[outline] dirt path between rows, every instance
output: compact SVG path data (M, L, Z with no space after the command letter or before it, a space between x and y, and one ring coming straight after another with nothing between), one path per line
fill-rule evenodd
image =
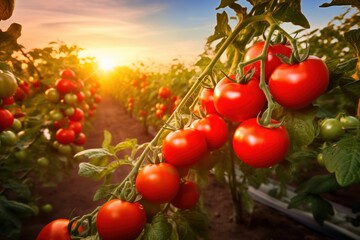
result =
M230 195L226 188L212 178L211 177L207 188L204 192L204 203L209 213L211 224L209 228L209 236L210 240L282 240L305 240L330 239L307 228L284 215L264 206L257 204L250 224L246 225L239 225L232 223L231 219L232 213L232 203ZM30 219L24 222L21 240L34 240L37 234L46 223L58 218L68 218L72 215L81 215L90 212L101 203L92 201L92 197L101 183L96 181L78 176L78 168L76 165L71 173L64 177L63 181L58 184L56 188L41 189L39 193L43 196L39 203L48 203L52 204L54 208L50 214L40 213L39 216ZM127 138L137 138L139 143L143 143L151 140L152 136L146 134L143 126L130 117L123 107L110 98L105 98L99 106L95 115L91 121L92 127L88 134L88 140L85 146L87 148L93 148L100 147L103 140L103 131L107 130L111 132L113 136L113 143L115 144Z

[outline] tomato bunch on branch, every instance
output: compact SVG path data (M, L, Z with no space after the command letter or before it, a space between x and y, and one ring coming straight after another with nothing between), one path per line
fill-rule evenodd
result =
M358 102L360 95L358 90L359 82L351 76L358 63L356 58L341 60L334 64L325 63L321 56L311 55L308 48L300 49L300 41L282 28L280 23L289 22L308 29L309 23L303 14L298 1L271 1L255 4L249 12L234 1L221 1L219 8L229 7L234 10L239 22L232 30L225 12L218 14L218 24L213 35L209 37L208 44L220 40L210 61L202 60L207 63L171 114L150 142L140 145L133 138L112 146L110 133L105 131L103 147L98 149L90 149L80 152L76 156L84 156L92 160L80 164L79 175L105 180L104 185L95 193L94 200L106 199L105 203L86 215L72 218L68 226L68 232L73 238L120 239L207 239L208 218L201 202L201 192L205 185L209 174L215 174L218 180L226 183L231 191L234 210L233 221L239 223L245 221L254 209L254 202L247 191L250 186L257 188L271 180L279 182L273 194L280 198L287 188L287 183L293 180L304 168L325 166L328 174L324 176L316 176L298 187L298 194L290 201L289 208L300 208L312 211L316 221L321 225L334 214L330 203L322 197L323 193L360 182L360 176L350 168L359 162L359 120L349 112L338 113L334 117L323 109L323 101L334 92L343 95L350 94ZM125 165L132 168L121 183L111 183L107 181L113 172ZM354 45L355 56L359 56L356 41L360 39L358 29L347 34L350 45ZM130 149L130 154L119 159L117 152ZM227 64L218 64L225 51L228 55ZM168 95L162 88L160 98L167 99ZM322 166L317 165L316 159L321 159ZM135 99L126 100L134 106ZM324 206L320 212L317 208L319 204ZM157 87L154 95L160 94Z

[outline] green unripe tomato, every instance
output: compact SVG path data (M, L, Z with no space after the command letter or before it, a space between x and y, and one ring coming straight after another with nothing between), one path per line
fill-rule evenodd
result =
M50 119L54 121L58 121L62 119L63 119L64 116L63 115L58 109L53 109L55 110L51 110L49 114L50 114Z
M42 167L47 167L49 165L49 161L48 158L44 157L41 157L37 159L37 164Z
M45 213L49 213L53 211L53 206L50 204L45 204L41 207L41 211Z
M328 118L323 121L320 126L320 134L321 138L327 141L331 141L336 140L342 137L344 133L344 130L341 123L338 119L334 118Z
M14 121L12 126L11 129L17 132L21 130L22 128L22 122L18 119L14 118Z
M23 150L20 150L14 153L15 158L21 161L23 161L27 159L28 155L28 154L26 150L22 149Z
M74 115L75 111L75 108L73 107L67 107L64 111L64 112L66 116L70 116Z
M12 72L0 70L0 99L7 98L8 98L14 95L18 87L18 85L15 77Z
M8 146L12 146L16 144L17 140L17 135L13 132L9 130L5 131L4 131L0 133L0 140L2 144L3 145Z
M324 166L324 160L322 152L321 154L320 152L317 156L317 161L320 166Z
M55 140L52 144L52 146L56 149L58 149L60 144L59 143L59 142Z
M50 88L46 90L45 95L47 100L53 103L61 102L60 101L60 93L54 88Z
M354 129L358 127L360 127L360 121L357 117L353 116L344 116L340 118L340 121L343 127L343 128L348 129Z
M72 150L71 145L69 145L59 144L58 149L58 150L61 154L66 155L68 156L72 154Z
M66 94L65 94L64 98L64 102L69 105L72 105L76 103L77 102L77 98L76 94L72 93L68 93Z

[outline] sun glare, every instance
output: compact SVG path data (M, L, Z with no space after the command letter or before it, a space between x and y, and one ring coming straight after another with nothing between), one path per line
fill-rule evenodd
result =
M109 71L113 69L117 64L116 63L113 59L109 58L100 58L102 59L98 59L98 64L101 69L105 71Z

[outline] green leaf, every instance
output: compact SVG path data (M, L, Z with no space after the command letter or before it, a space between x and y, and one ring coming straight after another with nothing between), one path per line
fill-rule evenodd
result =
M2 184L2 188L12 190L16 195L18 199L23 201L27 201L29 200L31 196L31 192L29 186L19 181L17 181L13 179L8 179L8 180L3 182Z
M1 220L0 229L0 239L18 239L20 238L21 228L22 225L20 220L17 216L6 209L3 205L4 204L0 204L0 222ZM1 195L0 197L1 197L0 201L2 202L3 200Z
M185 219L181 218L179 219L177 219L176 223L177 227L177 231L179 238L180 239L193 240L197 240L197 238L196 234L192 229L188 222Z
M297 193L303 193L320 194L329 192L334 191L341 187L338 184L334 175L319 175L313 177L300 185L296 190Z
M154 216L151 224L147 224L145 228L145 232L141 238L141 240L169 240L172 232L172 227L164 215L159 214L155 216Z
M97 179L99 179L103 177L105 172L107 171L107 167L102 167L91 164L89 163L83 162L79 164L79 170L78 174L81 176L85 177L89 177Z
M292 24L301 26L305 28L310 28L310 25L308 21L301 11L300 0L294 0L290 1L287 1L279 4L277 8L275 10L273 14L273 17L278 20L282 22L291 22Z
M296 150L308 145L312 143L316 135L316 130L314 125L314 121L317 111L317 107L311 107L295 111L287 110L281 108L277 109L274 113L274 117L282 121L288 132L290 136L291 142L291 146L292 150Z
M319 6L322 7L338 6L345 5L349 5L353 6L360 7L360 1L358 0L334 0L329 3L324 3L321 5Z
M13 213L19 216L29 216L34 215L34 210L28 205L24 203L22 203L18 201L13 200L9 200L2 196L0 196L0 202L2 206L3 206Z
M110 132L106 130L104 130L104 139L102 143L102 148L106 149L110 148L108 147L111 146L112 138L112 136Z
M246 213L252 214L251 213L253 212L254 208L254 201L252 197L250 195L248 191L242 191L241 194L241 199L242 209L246 211Z
M330 203L319 196L313 196L311 199L311 210L315 220L321 225L323 225L324 221L331 218L334 214L334 211L332 206Z
M115 151L116 152L127 149L132 149L132 150L136 148L137 144L137 139L126 139L126 140L117 144L114 149Z
M323 150L324 164L328 171L335 174L337 182L342 186L347 186L356 183L360 183L360 136L347 135L333 145L330 145Z
M355 52L356 55L359 59L360 57L360 29L354 29L356 30L351 30L345 33L344 36L345 40L350 43L350 44ZM359 2L358 0L359 4L358 6L360 7L360 0Z
M5 20L9 19L12 16L14 8L15 3L14 0L2 0L0 3L0 20Z
M295 208L298 209L302 209L308 203L307 198L308 200L308 195L306 194L299 194L291 198L289 204L288 203L288 208L291 209Z
M226 12L224 11L221 13L217 13L217 24L215 27L214 34L208 38L207 42L208 44L213 42L222 38L224 38L231 34L232 31L230 26L228 23L228 16Z
M193 232L194 232L199 236L204 237L202 238L207 238L207 233L209 225L209 222L207 214L199 208L197 208L190 211L185 211L182 213L182 217L187 221Z
M97 190L95 194L94 193L93 201L97 201L102 199L106 199L109 198L114 190L118 185L119 184L111 184L107 185L103 185L99 188Z
M355 97L360 98L360 81L358 80L353 80L353 81L342 86L341 85L341 90L345 93L351 95L353 95Z
M220 10L219 9L227 7L235 3L237 0L221 0L220 4L219 5L216 9L216 10Z
M103 148L96 148L92 149L88 149L80 152L74 155L75 159L77 157L84 156L90 159L95 158L101 158L107 156L115 156L107 150Z

